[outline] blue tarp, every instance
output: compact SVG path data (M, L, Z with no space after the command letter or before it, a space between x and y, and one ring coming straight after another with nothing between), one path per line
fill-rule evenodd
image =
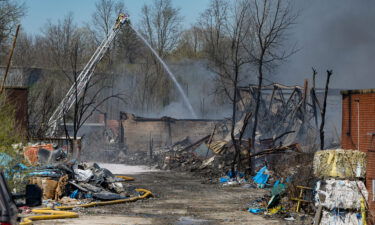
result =
M225 177L222 177L219 179L220 183L225 183L229 181L230 181L230 179Z
M249 212L256 214L260 213L265 211L265 209L261 208L249 208L248 211Z
M245 178L244 180L245 174L237 171L228 171L227 176L223 177L222 176L219 180L220 183L226 183L232 181L240 181L241 183L246 182L248 181Z
M253 178L254 182L257 183L260 188L266 187L264 186L266 185L270 175L266 173L268 173L267 167L265 166L262 168L261 168Z
M79 190L77 189L70 194L70 198L77 198L78 196Z
M12 157L5 153L0 153L0 166L4 168L4 176L8 179L9 179L13 176L20 176L19 174L21 171L29 169L28 167L21 163L19 163L15 165L10 165L13 160L14 160Z
M35 171L30 173L29 172L28 176L36 176L51 177L61 177L62 175L63 174L53 171Z
M12 157L5 153L0 153L0 166L5 167L7 167L9 164L13 159Z

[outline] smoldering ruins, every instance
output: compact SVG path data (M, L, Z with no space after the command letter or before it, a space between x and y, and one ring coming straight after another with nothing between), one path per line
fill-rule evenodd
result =
M85 21L79 21L74 12L67 12L52 19L46 19L40 30L28 28L25 18L30 19L35 6L18 1L2 0L0 6L0 41L0 148L0 186L4 193L0 193L0 222L30 224L35 220L64 219L50 222L69 223L68 218L76 218L77 225L105 220L101 223L161 224L375 224L373 152L374 120L374 93L371 63L374 33L372 29L374 3L366 2L362 4L342 1L241 0L205 0L186 3L174 0L151 0L135 11L133 3L116 0L97 0L89 7L92 11ZM67 0L66 4L70 11L80 8L82 14L86 12L80 3Z

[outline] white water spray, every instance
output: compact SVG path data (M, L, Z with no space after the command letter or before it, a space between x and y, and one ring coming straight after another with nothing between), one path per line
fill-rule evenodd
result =
M146 39L135 29L131 26L130 26L135 32L140 39L145 43L152 52L154 55L163 66L165 70L169 76L172 80L175 85L183 98L183 100L185 104L188 108L193 117L193 118L197 118L196 114L190 102L181 86L178 82L176 78L164 61L163 61L157 53L152 47Z

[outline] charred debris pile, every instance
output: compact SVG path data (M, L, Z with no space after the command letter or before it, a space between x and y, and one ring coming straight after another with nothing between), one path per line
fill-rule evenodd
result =
M239 171L250 175L264 166L274 169L281 174L289 166L294 168L304 164L312 163L312 154L319 149L321 119L322 97L322 91L314 88L308 88L307 80L304 86L287 86L276 83L262 87L261 98L259 110L259 121L253 139L254 113L254 107L256 103L257 87L253 85L238 88L239 99L236 105L238 116L233 128L230 120L224 120L216 123L210 131L193 141L188 134L174 143L162 146L156 146L148 140L144 140L148 145L148 150L138 151L126 157L121 151L119 157L120 162L133 163L140 163L148 165L156 165L162 169L170 169L185 170L204 173L211 177L219 177L230 171ZM310 162L306 162L305 158L310 158ZM294 165L287 162L293 162L298 163ZM338 143L329 143L333 146Z
M127 163L145 164L167 170L189 171L206 177L209 183L220 183L225 186L238 185L251 188L269 188L269 194L260 199L254 199L247 208L251 213L263 213L267 215L280 215L291 220L302 219L290 212L304 212L308 214L314 213L312 189L314 188L317 179L313 174L313 163L314 153L319 150L322 140L321 127L324 127L323 112L324 103L327 92L321 89L309 88L307 80L303 86L288 86L275 83L262 87L259 111L259 120L254 139L252 135L254 124L253 118L257 92L257 86L253 85L238 88L239 99L236 105L238 116L233 128L229 119L217 123L211 131L199 139L194 141L188 136L166 146L156 147L150 141L148 151L138 151L126 156L121 152L120 162ZM330 147L336 147L339 143L326 143ZM227 132L222 135L223 130ZM224 125L226 129L222 129Z
M0 154L1 161L0 166L2 170L0 176L8 181L15 205L18 207L22 217L29 216L39 212L31 208L42 205L48 209L65 210L71 210L75 211L84 208L102 205L116 204L135 201L152 196L150 191L143 189L138 189L130 183L134 178L121 175L115 175L109 170L100 166L96 163L87 163L79 162L71 156L71 151L65 146L60 147L56 144L34 143L30 143L25 146L21 144L14 144L14 150L18 153L17 158L11 156L5 153ZM2 184L3 189L6 185Z

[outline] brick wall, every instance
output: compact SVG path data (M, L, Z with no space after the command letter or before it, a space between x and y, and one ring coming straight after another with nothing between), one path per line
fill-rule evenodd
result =
M352 91L346 91L342 92L342 149L357 149L367 153L368 160L366 178L366 186L369 192L369 203L370 209L375 215L375 201L373 201L372 184L372 180L375 180L375 90L356 90Z
M170 145L187 137L193 142L198 140L207 135L211 134L216 123L223 123L223 121L217 120L181 120L169 118L153 119L136 117L131 114L126 114L125 118L122 119L122 124L124 132L124 143L128 148L128 152L146 151L146 153L149 149L150 140L153 139L153 147L161 147ZM218 129L217 138L223 138L223 134L222 129Z

